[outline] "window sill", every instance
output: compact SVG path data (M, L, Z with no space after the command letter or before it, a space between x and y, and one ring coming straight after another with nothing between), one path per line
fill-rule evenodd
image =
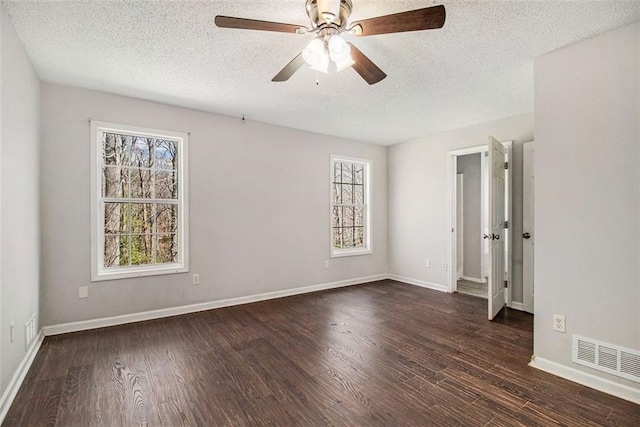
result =
M103 270L97 273L92 273L92 282L145 277L163 275L185 273L189 271L189 269L180 264L172 264L161 267L145 268L119 269L113 271Z
M332 251L331 256L331 258L348 257L352 256L369 255L373 254L373 251L369 249L358 249L356 250L350 250Z

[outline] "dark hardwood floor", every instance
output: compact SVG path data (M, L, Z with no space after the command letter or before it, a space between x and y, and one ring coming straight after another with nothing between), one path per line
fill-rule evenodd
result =
M458 425L489 426L534 425L619 425L640 426L640 405L636 405L527 367L532 351L532 316L506 309L495 322L486 321L486 300L469 296L445 294L388 280L381 282L128 325L46 338L5 420L7 426L233 425L320 426L419 425L432 426Z

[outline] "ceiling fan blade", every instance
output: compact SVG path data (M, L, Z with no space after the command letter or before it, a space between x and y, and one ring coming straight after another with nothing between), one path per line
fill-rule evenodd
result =
M352 58L355 62L353 66L354 70L370 85L376 84L388 76L374 63L365 55L351 43L348 43L351 49Z
M278 32L291 33L296 33L300 30L309 31L305 27L298 25L281 23L266 21L241 18L217 15L214 20L215 24L219 27L241 29L257 30Z
M302 56L302 53L299 53L296 57L285 66L272 80L274 82L281 82L286 81L297 71L298 71L305 62Z
M353 31L353 35L364 36L422 30L435 29L441 28L444 25L446 17L445 7L441 5L398 13L354 22L349 29Z

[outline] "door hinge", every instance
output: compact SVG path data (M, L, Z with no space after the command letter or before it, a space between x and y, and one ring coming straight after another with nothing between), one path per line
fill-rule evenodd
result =
M507 220L508 221L504 221L504 228L507 229L509 228L509 221Z
M508 288L508 282L506 279L504 282L504 287L507 288Z
M509 169L509 162L504 162L504 168L505 170Z

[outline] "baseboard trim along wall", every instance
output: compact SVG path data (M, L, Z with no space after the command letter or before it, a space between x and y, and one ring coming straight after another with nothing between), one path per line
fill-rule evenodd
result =
M406 277L390 274L387 278L408 284L421 287L443 292L448 292L449 290L447 286L439 284Z
M533 356L529 366L594 389L635 403L640 405L640 389L633 388L604 378L593 375L571 367L539 357Z
M48 336L94 329L168 317L232 306L302 294L338 288L372 282L389 278L388 274L381 274L357 278L284 290L228 299L156 310L97 319L47 326L43 328L44 335Z
M511 304L511 308L521 311L525 311L523 303L514 301L512 301Z
M463 281L464 280L482 284L486 284L487 283L486 280L478 278L466 276L462 276Z
M9 383L0 400L0 425L2 424L27 374L43 341L44 337L43 333L40 332L26 353L23 359L13 375Z

